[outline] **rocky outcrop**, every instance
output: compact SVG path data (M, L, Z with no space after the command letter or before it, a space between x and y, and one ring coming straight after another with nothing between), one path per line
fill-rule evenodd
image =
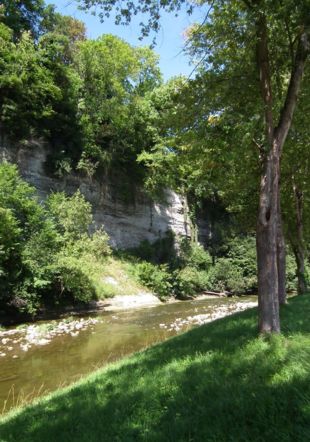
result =
M44 199L50 192L63 191L70 195L79 189L86 199L91 202L96 227L103 226L111 239L111 245L116 248L128 248L136 246L143 240L154 241L164 236L167 231L173 231L176 236L190 236L190 224L185 212L186 208L184 198L171 191L166 191L165 203L157 203L151 200L143 191L135 189L130 202L124 202L118 191L116 186L104 181L92 180L73 173L61 179L48 176L45 170L45 166L48 150L44 143L33 141L22 147L17 148L10 146L8 142L2 138L0 142L0 158L17 164L24 179L36 188L40 198ZM207 230L207 224L200 222L203 235Z

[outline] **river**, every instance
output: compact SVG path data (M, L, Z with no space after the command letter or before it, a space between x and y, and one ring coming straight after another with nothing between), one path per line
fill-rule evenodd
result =
M254 305L257 301L257 297L246 297L242 298L217 298L192 301L186 301L133 310L113 312L104 312L92 316L92 320L88 320L89 316L79 319L73 318L71 323L75 324L76 329L63 333L52 333L52 339L41 339L41 345L28 345L23 342L26 328L20 330L15 334L0 333L0 412L7 412L11 407L29 402L34 398L76 381L86 374L111 362L182 332L196 325ZM42 322L30 327L46 329L56 328L61 329L64 323L63 319L50 323Z

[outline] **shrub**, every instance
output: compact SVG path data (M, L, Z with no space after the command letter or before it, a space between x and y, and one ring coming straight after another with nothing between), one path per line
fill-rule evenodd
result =
M14 216L11 209L8 209L0 207L0 305L8 300L10 291L10 286L18 281L20 270L21 272L21 235L22 231L19 227L18 222Z
M67 239L75 240L79 238L84 234L88 232L88 229L93 220L92 216L90 203L86 201L83 195L78 191L70 197L63 193L55 193L49 196L46 204L49 214L53 217L58 230Z
M163 237L152 243L147 240L142 240L139 246L129 250L127 252L136 257L141 259L141 260L150 262L154 264L160 264L169 263L170 266L174 265L177 260L176 253L174 232L168 230Z
M109 242L109 238L105 231L101 227L91 235L85 233L81 235L78 239L74 240L68 240L64 245L62 250L62 254L78 258L83 255L89 255L99 260L108 256L111 254L111 249L108 243Z
M72 258L65 258L61 257L59 261L53 264L50 269L51 273L51 287L54 292L53 299L50 298L49 301L54 304L73 302L79 302L86 303L96 298L96 290L89 276L83 270L78 259Z
M102 228L91 235L87 232L92 218L90 205L79 192L70 197L63 193L51 195L46 204L39 204L35 196L35 190L20 178L16 167L8 164L0 164L0 307L6 309L12 309L33 314L44 304L53 304L70 302L87 302L95 297L97 293L102 288L94 281L99 278L103 258L110 254L107 235Z
M156 265L146 262L141 262L136 264L135 271L136 275L139 281L147 287L148 287L152 290L162 299L169 297L172 293L173 284L172 283L172 275L169 273L167 265Z
M193 243L186 238L181 241L180 246L180 259L183 266L189 266L201 270L208 270L212 264L212 259L210 254L201 244Z
M292 291L297 289L297 273L296 262L294 257L292 254L288 253L286 257L286 286L288 291Z
M174 271L174 281L173 285L174 291L175 296L179 298L185 298L189 296L193 296L196 294L201 292L206 289L207 285L208 277L208 273L205 271L200 271L193 267L188 266L178 271Z

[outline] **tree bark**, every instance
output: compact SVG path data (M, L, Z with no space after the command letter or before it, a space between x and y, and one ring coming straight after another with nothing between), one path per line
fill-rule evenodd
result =
M256 237L257 251L258 283L259 311L259 329L260 333L280 332L279 305L278 253L277 241L278 225L278 198L279 194L278 189L279 171L277 149L275 145L267 158L264 172L261 178L259 212Z
M271 81L269 57L267 20L265 14L260 9L256 22L257 44L257 61L260 78L261 94L264 106L266 137L266 144L260 188L259 212L258 217L256 241L257 245L258 283L259 309L259 331L263 333L280 332L279 303L285 302L285 246L283 234L280 204L279 182L280 178L280 160L284 144L291 126L306 59L309 51L309 44L307 32L303 31L299 37L294 63L284 105L281 111L278 126L274 127L273 112L273 105Z
M266 136L267 144L263 161L263 167L260 186L259 212L258 217L256 237L257 254L258 284L259 312L259 331L263 333L280 332L279 303L278 294L279 290L278 269L278 251L277 244L278 234L279 178L280 146L274 136L274 131L272 97L268 46L268 37L266 17L263 13L260 13L256 23L257 37L257 61L260 78L261 95L263 100L264 106Z

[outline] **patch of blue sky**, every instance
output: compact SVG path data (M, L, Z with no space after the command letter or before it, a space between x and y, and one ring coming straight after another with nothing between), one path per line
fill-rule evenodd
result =
M184 53L183 49L186 39L186 29L192 24L196 22L201 23L205 17L202 10L197 8L192 15L188 15L184 9L180 11L177 17L172 13L163 13L161 19L161 28L156 38L156 45L155 50L159 55L160 59L159 64L164 80L179 75L188 76L193 70L193 65L190 64L189 57ZM94 39L103 34L111 34L119 36L132 45L136 46L147 45L151 45L154 34L140 41L140 28L139 24L141 17L135 17L129 25L125 26L114 24L113 16L102 23L97 15L100 10L99 6L88 12L79 10L77 0L46 0L46 4L54 4L57 11L64 15L70 15L84 22L86 26L88 37Z

